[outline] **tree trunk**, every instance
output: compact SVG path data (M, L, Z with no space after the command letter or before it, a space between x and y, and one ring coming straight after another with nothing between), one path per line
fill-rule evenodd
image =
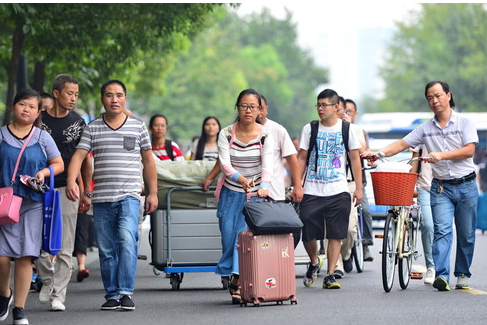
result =
M33 85L33 89L39 92L44 92L45 72L45 64L43 61L39 61L35 63L34 76Z
M16 28L13 35L12 50L12 56L10 65L8 73L9 74L8 79L7 97L6 99L5 112L2 126L10 123L12 114L12 105L15 92L15 86L17 81L17 77L19 62L25 39L25 35L22 28L23 26L23 19L17 20Z

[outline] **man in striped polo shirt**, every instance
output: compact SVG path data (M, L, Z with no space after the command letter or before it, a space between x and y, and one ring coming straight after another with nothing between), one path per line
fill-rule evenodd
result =
M101 310L132 310L136 308L131 296L133 295L138 252L138 230L139 208L142 183L140 168L141 159L143 164L145 183L148 188L145 205L145 211L148 215L157 208L157 175L148 132L144 122L124 113L126 98L126 89L124 84L117 80L110 80L101 87L101 100L106 112L86 126L71 162L68 174L67 196L73 201L79 197L78 188L75 182L81 163L89 152L93 150L94 168L94 189L92 198L96 237L97 237L102 278L106 293L106 302L102 305Z

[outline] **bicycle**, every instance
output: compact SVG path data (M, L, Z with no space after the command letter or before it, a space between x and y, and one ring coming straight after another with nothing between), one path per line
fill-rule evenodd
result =
M376 205L384 205L391 206L391 209L388 211L384 227L382 251L382 281L383 287L386 292L390 292L393 285L396 265L398 265L399 284L402 289L406 289L411 278L412 261L418 259L420 255L416 250L417 236L418 231L421 225L421 219L420 206L413 203L413 198L414 190L418 174L416 173L392 172L375 172L371 173ZM416 160L424 161L427 158L420 157L408 160L408 164Z

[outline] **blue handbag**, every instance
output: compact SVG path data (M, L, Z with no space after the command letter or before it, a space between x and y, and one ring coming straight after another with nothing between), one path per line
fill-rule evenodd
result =
M62 217L60 191L54 189L54 173L53 168L49 165L50 175L50 187L44 194L44 202L43 235L42 250L52 255L55 255L59 253L62 247Z

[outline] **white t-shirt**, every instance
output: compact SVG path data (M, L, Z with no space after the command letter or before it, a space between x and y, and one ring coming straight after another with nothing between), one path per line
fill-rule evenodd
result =
M284 175L285 169L283 163L283 158L297 153L294 145L286 129L281 125L271 120L267 119L264 127L272 136L274 140L273 161L273 174L272 181L270 185L270 197L276 200L285 200L285 192Z
M331 127L326 127L319 123L317 139L318 157L317 163L315 167L316 155L316 148L311 152L308 166L307 167L305 184L303 189L305 194L323 197L326 196L331 196L345 192L349 192L346 176L346 154L341 131L342 127L342 120L339 119L335 125ZM302 128L300 143L300 148L307 151L309 147L309 143L311 134L311 126L309 123ZM351 128L349 131L349 140L348 144L349 150L355 150L360 148L360 144L355 133Z

